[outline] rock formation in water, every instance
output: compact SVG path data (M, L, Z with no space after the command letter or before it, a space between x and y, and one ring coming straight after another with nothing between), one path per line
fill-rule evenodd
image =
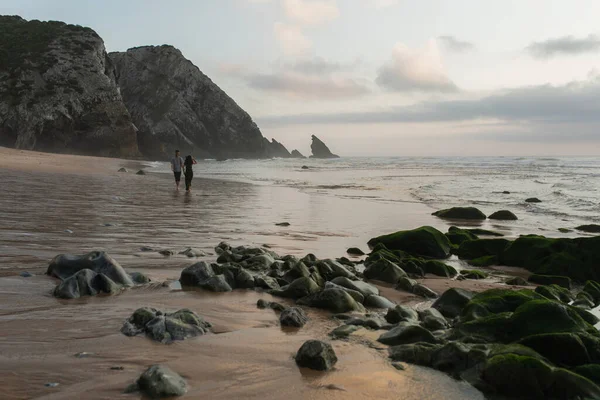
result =
M115 84L112 64L106 53L103 41L92 29L55 21L43 22L35 20L27 21L17 16L0 16L0 114L0 145L15 148L56 152L66 152L107 156L134 156L138 154L135 126Z
M291 153L291 157L294 158L298 158L302 159L303 158L307 158L297 150L293 150Z
M286 149L284 145L274 139L270 143L268 139L264 138L266 149L267 147L267 155L270 157L287 158L291 158L292 156L288 150Z
M311 146L312 154L311 158L339 158L338 155L332 153L328 147L319 138L312 134L312 141Z
M185 58L179 50L169 45L131 48L125 52L117 52L109 54L115 64L117 81L126 104L138 129L138 143L141 151L146 157L161 158L169 157L177 147L184 154L193 153L196 157L233 158L270 158L270 152L282 150L275 144L269 144L249 115L191 62Z

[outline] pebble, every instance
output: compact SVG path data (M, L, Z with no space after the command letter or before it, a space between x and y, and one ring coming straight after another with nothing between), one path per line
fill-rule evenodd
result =
M124 370L124 367L122 366L114 366L109 368L112 370Z
M80 353L76 353L74 356L78 358L86 358L92 356L90 355L94 355L94 353L86 352L78 352Z
M21 272L20 275L21 277L25 277L26 278L34 276L32 273L25 271L23 272Z
M45 387L49 387L51 388L59 386L59 383L53 382L49 382L51 383L45 383L44 385Z
M63 232L67 233L72 234L74 233L72 230L68 229L67 229Z

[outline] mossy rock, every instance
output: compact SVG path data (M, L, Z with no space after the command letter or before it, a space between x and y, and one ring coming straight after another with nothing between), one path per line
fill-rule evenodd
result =
M435 260L430 260L423 263L423 268L424 272L438 276L451 278L457 275L458 273L455 268L442 262Z
M530 203L539 203L543 202L539 199L534 197L530 198L527 198L525 201L525 202Z
M577 334L569 333L553 333L547 334L533 335L522 339L517 342L534 350L557 366L570 367L586 364L591 361L587 350L583 342Z
M590 224L586 225L582 225L575 228L576 230L589 233L600 233L600 225L594 224Z
M443 315L448 318L454 318L459 315L464 307L468 304L475 294L472 292L458 288L450 288L443 293L433 304L432 307L438 310Z
M391 347L389 350L389 357L395 361L400 361L423 366L431 366L433 353L441 347L441 345L427 342L418 342L416 343L399 345Z
M465 229L461 229L455 226L451 226L448 231L445 235L447 236L451 243L455 245L459 245L464 242L470 240L477 240L478 236L469 231Z
M483 236L503 237L505 235L504 234L497 232L479 228L471 228L473 229L468 229L466 230L476 235Z
M513 354L497 355L489 359L482 373L482 379L498 394L505 396L517 398L549 399L600 398L600 388L588 379L567 370L553 367L539 359Z
M595 305L598 305L600 302L600 284L597 282L590 280L588 280L585 284L583 291L584 292L591 296L592 299Z
M496 212L487 217L490 219L497 220L518 220L518 218L515 214L510 211L506 210L501 210Z
M505 281L505 284L515 286L530 286L528 282L524 278L520 277L514 277Z
M467 263L475 267L487 267L500 264L497 256L492 255L490 256L485 256L470 260L467 260Z
M555 285L560 286L568 290L572 289L571 288L571 279L567 277L563 276L554 276L550 275L532 274L528 279L528 281L534 283L542 285Z
M469 321L465 323L461 323L456 327L458 335L465 337L479 338L484 342L496 342L507 343L511 341L511 322L512 312L503 312L505 313L492 314Z
M562 233L570 233L571 231L570 229L566 228L558 228L558 231Z
M600 384L600 364L588 364L586 365L582 365L577 367L573 369L573 372L586 378L598 385Z
M406 277L407 275L405 271L394 263L386 259L382 259L370 264L363 272L364 276L368 279L372 279L394 284L398 282L400 278Z
M467 279L473 279L475 280L484 279L488 278L489 274L483 271L477 270L463 270L459 273Z
M464 308L461 313L461 320L464 322L487 316L494 314L509 312L514 312L517 308L526 303L533 300L543 299L543 297L532 290L526 289L517 290L499 289L491 289L480 293L476 294Z
M371 248L381 243L391 250L400 250L408 253L412 255L430 258L441 259L449 257L450 253L451 244L449 240L443 233L432 227L428 226L424 226L413 230L401 231L371 239L368 244Z
M449 219L477 220L484 220L487 218L485 214L478 209L474 207L455 207L451 208L437 211L431 214L440 218Z
M570 291L556 284L551 284L553 285L548 285L540 286L535 289L535 292L547 298L547 299L559 301L568 304L574 300L572 295Z
M589 294L586 292L582 291L577 294L577 295L572 305L578 307L580 307L586 309L591 309L595 307L595 303L593 297Z
M525 268L537 274L561 276L566 276L583 283L588 280L600 280L600 269L597 262L600 258L600 236L595 237L570 239L566 238L550 239L541 236L529 235L519 237L506 248L501 257L502 264L510 266L516 266Z
M458 248L456 252L460 259L472 260L490 256L501 257L504 251L510 243L507 239L479 239L477 240L463 242Z

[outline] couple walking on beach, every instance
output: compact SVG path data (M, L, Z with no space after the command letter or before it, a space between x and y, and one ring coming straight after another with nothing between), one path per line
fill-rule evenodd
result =
M191 184L193 177L193 170L192 166L197 163L195 159L190 155L186 156L185 161L181 156L179 150L175 150L175 156L171 160L171 168L174 174L176 186L176 189L178 192L181 179L182 170L184 171L186 191L189 192L191 191Z

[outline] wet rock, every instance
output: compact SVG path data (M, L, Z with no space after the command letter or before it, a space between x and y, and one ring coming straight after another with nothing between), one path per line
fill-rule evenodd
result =
M458 273L455 268L442 262L434 260L429 260L423 263L423 267L424 272L438 276L446 277L450 278L456 276Z
M117 171L120 172L127 172L129 171L125 168L121 168Z
M396 290L401 290L406 291L410 293L413 293L414 287L419 283L415 280L407 277L403 277L402 279L401 277L395 287Z
M138 170L136 173L136 175L146 175L146 172L143 170Z
M590 363L590 357L586 347L578 335L570 333L553 333L549 334L533 335L520 340L518 343L534 350L548 360L557 365L568 366L572 367Z
M309 340L304 343L298 351L296 355L295 360L298 366L315 370L323 371L330 370L338 361L336 354L330 344L316 340Z
M505 282L507 285L518 286L529 286L529 284L524 278L520 277L514 277L505 281Z
M332 282L326 282L325 287L323 288L328 289L332 288L336 289L340 289L345 291L357 302L363 304L365 300L365 298L362 293L359 292L355 290L349 289L345 287L336 284Z
M470 240L477 240L478 236L471 232L466 229L461 229L455 226L451 226L448 231L445 235L447 236L451 243L455 245L459 245L464 242Z
M600 233L600 225L594 224L590 224L586 225L582 225L575 228L576 230L589 233Z
M373 285L367 283L359 280L351 280L347 278L343 277L339 277L332 280L331 282L338 285L348 289L354 290L359 292L366 297L370 295L379 295L379 289Z
M443 315L449 318L453 318L459 315L464 307L466 306L474 295L475 294L464 289L452 288L444 292L439 299L435 301L432 307L438 310Z
M413 364L425 366L431 366L433 355L442 345L424 342L419 342L417 343L400 345L391 347L389 350L390 358L395 361L401 361Z
M553 284L549 285L540 286L535 289L535 292L549 299L562 302L568 304L574 300L573 296L569 290L557 285Z
M535 197L531 197L533 198L528 198L524 201L526 202L529 203L539 203L543 202L539 199Z
M515 214L510 211L506 210L501 210L496 212L487 217L490 219L497 220L518 220L518 218Z
M99 251L95 251L81 256L77 256L66 254L56 256L51 262L46 273L51 276L64 280L70 277L81 270L90 270L98 274L104 275L117 284L127 286L133 286L133 282L129 276L121 266L111 257L107 253Z
M54 289L53 294L56 297L66 299L73 299L85 296L94 296L101 293L112 294L118 292L121 287L105 275L88 269L83 269L63 281Z
M186 249L178 253L181 255L184 255L190 258L197 257L204 257L208 255L203 251L198 249L190 248L186 248Z
M347 249L347 253L353 256L361 256L366 254L360 249L355 247L354 247Z
M572 230L567 228L558 228L558 231L562 233L568 233L572 232Z
M291 225L289 222L280 222L282 223L277 223L274 225L282 227L287 227Z
M343 290L331 288L333 289L326 289L302 298L296 301L298 304L313 307L325 309L337 313L342 313L352 311L364 311L364 307L355 301L348 293Z
M437 293L426 286L422 284L416 284L413 288L413 293L418 296L430 299L434 299L439 297Z
M475 280L484 279L488 278L489 274L485 272L480 270L463 270L460 272L463 277L467 279L471 279Z
M175 254L172 250L170 250L164 249L166 250L162 250L158 251L158 253L166 257L169 257Z
M360 326L352 325L342 325L332 330L329 335L334 339L342 339L346 338L352 334L354 332L360 329L361 328Z
M555 284L565 288L569 290L571 289L571 279L567 277L563 276L542 275L538 274L532 274L528 279L528 281L534 283L542 285L548 285Z
M453 208L436 211L432 215L440 217L438 218L450 219L454 219L477 220L485 220L486 218L485 214L478 209L474 207L453 207Z
M416 256L436 258L441 259L449 257L450 253L451 244L449 240L443 233L432 227L425 226L413 230L405 231L401 231L371 239L368 244L372 249L378 244L383 244L388 250L400 250Z
M262 275L258 275L254 277L254 283L255 287L270 290L276 290L280 289L280 285L276 279L272 277Z
M184 395L187 391L187 383L182 377L167 367L160 365L153 365L144 372L137 380L137 389L150 398L160 398L178 396Z
M164 343L170 343L176 340L183 340L186 338L198 336L208 333L212 325L197 314L188 309L182 309L173 313L163 313L155 309L145 307L137 309L125 323L121 329L121 333L127 336L135 336L139 334L145 334L152 339Z
M261 309L270 308L274 310L274 311L278 311L281 312L288 308L287 307L279 303L275 302L269 302L263 299L259 299L257 302L257 308Z
M332 280L339 277L342 277L350 279L356 279L355 275L351 272L345 266L338 262L334 260L328 259L324 259L326 260L319 261L314 264L319 273L324 279L328 280Z
M135 284L146 284L152 281L151 280L151 279L143 273L141 272L132 272L129 274L132 280Z
M575 300L572 304L574 306L579 307L585 309L591 309L595 307L594 298L593 300L592 296L587 293L582 291L582 292L578 293Z
M233 290L223 275L216 275L211 265L203 261L194 264L186 268L182 271L179 279L182 286L200 287L206 290L218 292L227 292Z
M368 307L377 308L382 308L386 309L395 307L395 304L386 298L381 296L375 295L371 295L365 298L365 300L364 305Z
M277 296L295 299L299 299L318 292L322 289L310 278L306 277L302 277L295 280L291 283L289 285L285 286L278 290L271 290L270 294Z
M434 331L446 329L450 326L441 313L437 310L433 308L429 308L419 312L419 316L421 320L421 326L429 330L430 331Z
M302 327L308 322L308 318L306 314L303 309L296 307L291 307L282 311L280 315L280 322L281 326Z
M393 308L388 310L385 318L389 323L396 324L402 322L408 322L416 324L419 320L419 316L417 312L413 309L405 306L397 305Z
M25 271L19 274L20 276L26 278L33 277L34 275L32 273Z
M308 166L304 165L301 167L301 169L306 170L310 169L309 168Z
M406 272L397 265L390 261L386 259L382 259L370 264L363 273L366 278L394 284L398 282L399 279L407 276Z
M376 314L369 314L363 317L355 316L349 318L346 322L347 325L358 326L376 330L380 330L382 329L387 330L391 329L394 325L388 323L380 316Z
M392 346L421 342L432 343L437 343L438 339L428 330L418 325L413 325L409 323L400 323L398 326L382 334L377 340L384 344Z

